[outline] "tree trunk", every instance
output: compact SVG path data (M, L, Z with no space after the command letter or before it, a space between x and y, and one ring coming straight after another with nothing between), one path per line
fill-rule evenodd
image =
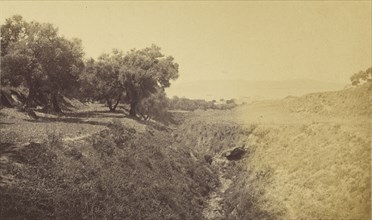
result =
M35 90L31 87L29 89L29 93L26 99L25 104L26 107L35 107L35 94L36 94Z
M122 95L121 92L118 97L116 102L113 107L113 111L115 111L117 106L118 106L119 103L121 99Z
M58 100L58 92L53 92L52 95L52 100L53 110L57 113L61 113L62 111L59 105Z
M35 101L36 91L34 87L33 83L31 79L31 77L27 77L26 80L29 91L28 95L25 101L25 106L28 107L35 107Z
M107 104L109 108L110 112L116 111L115 110L112 105L112 102L110 98L106 98Z
M137 102L132 102L131 101L130 106L129 116L136 117L136 112Z

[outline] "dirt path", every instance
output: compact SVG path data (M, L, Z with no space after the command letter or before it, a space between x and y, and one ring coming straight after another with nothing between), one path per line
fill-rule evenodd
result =
M77 135L79 136L71 137L67 137L61 139L64 141L75 141L83 139L88 137L92 135L93 134L88 133L90 134Z

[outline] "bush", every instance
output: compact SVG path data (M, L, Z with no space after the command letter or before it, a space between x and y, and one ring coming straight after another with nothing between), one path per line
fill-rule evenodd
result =
M109 125L110 131L112 134L113 140L117 146L117 147L121 148L125 146L125 144L128 144L128 141L134 138L135 133L136 135L136 130L132 128L128 128L123 125L118 119L114 119L112 123Z
M167 122L170 116L168 112L168 100L164 91L160 90L159 91L155 93L150 95L149 97L145 98L138 104L137 108L137 112L141 115L142 119L147 120L154 119L162 122L163 121Z
M94 135L93 138L93 142L92 144L95 150L97 150L97 152L101 154L102 158L104 156L111 156L114 152L115 147L116 149L116 144L114 139L109 130L107 129L102 131L97 135Z
M372 66L365 71L360 71L357 73L353 74L350 78L351 81L353 86L356 86L365 83L372 83Z

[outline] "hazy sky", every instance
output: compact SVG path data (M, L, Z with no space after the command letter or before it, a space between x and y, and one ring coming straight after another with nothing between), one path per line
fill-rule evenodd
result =
M18 13L28 21L33 20L52 23L59 28L61 34L69 38L73 37L82 38L87 57L96 57L103 52L110 52L114 47L126 51L132 48L143 48L154 43L160 46L165 54L174 56L180 67L179 83L200 79L227 79L274 80L304 78L331 81L347 82L351 74L371 66L371 1L343 2L302 2L298 1L282 2L278 1L250 2L0 2L0 17L2 25L6 18Z

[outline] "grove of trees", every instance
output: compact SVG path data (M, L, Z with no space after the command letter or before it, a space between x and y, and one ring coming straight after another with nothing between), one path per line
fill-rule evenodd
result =
M96 61L92 58L85 59L81 39L67 39L59 34L58 29L49 23L27 22L19 14L7 19L1 27L1 86L22 87L27 89L26 107L44 106L56 112L61 112L60 101L62 96L68 96L78 98L83 101L92 101L105 102L110 111L115 111L120 102L126 103L130 106L129 115L135 117L139 114L145 119L151 118L151 115L161 115L167 105L164 89L170 86L170 81L178 79L178 65L172 56L166 56L161 52L161 48L155 45L142 49L133 49L126 53L115 48L111 53L103 53Z
M19 86L25 86L28 90L28 94L26 104L30 106L50 104L57 113L61 111L59 106L58 99L60 95L69 93L75 87L78 85L79 75L84 68L84 64L83 57L84 53L82 49L81 41L77 39L68 40L58 35L58 29L49 24L43 24L36 22L25 22L22 17L17 15L7 19L5 24L1 26L1 33L2 37L1 44L1 81L2 85Z

